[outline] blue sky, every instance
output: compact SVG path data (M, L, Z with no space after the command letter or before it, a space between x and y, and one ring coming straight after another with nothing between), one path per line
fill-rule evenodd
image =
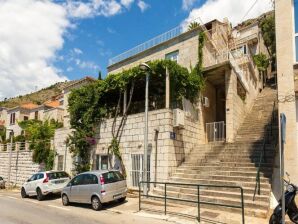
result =
M221 20L226 17L234 25L246 19L255 17L273 8L270 0L162 0L20 0L1 0L0 6L0 99L23 95L61 81L78 79L87 75L97 78L99 69L105 76L108 59L173 28L183 23L188 23L199 17L204 23L214 19Z
M99 68L105 76L108 62L108 59L121 53L153 37L179 25L188 15L190 11L182 9L182 0L163 0L161 5L161 0L152 0L146 4L151 4L143 13L136 4L131 5L130 9L111 17L97 17L80 20L72 20L76 25L76 29L70 29L69 33L66 37L63 49L59 51L59 55L63 56L64 60L58 60L55 64L58 68L62 69L64 74L71 79L76 79L86 75L97 77ZM76 61L67 61L71 55L82 62L86 62L85 66L76 64ZM198 1L191 7L199 7L204 1Z

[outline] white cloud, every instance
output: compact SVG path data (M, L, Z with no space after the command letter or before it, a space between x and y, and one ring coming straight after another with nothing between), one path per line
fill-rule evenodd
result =
M190 13L188 17L183 23L186 25L190 22L194 20L198 21L199 23L202 21L197 20L199 16L204 23L208 22L214 19L222 20L223 18L227 17L234 26L243 21L241 21L248 10L253 4L256 0L244 0L246 1L238 0L208 0L199 8L193 9ZM243 20L256 17L267 11L272 10L272 5L271 0L259 0L256 4Z
M68 0L64 5L68 13L69 17L76 18L87 18L97 16L102 16L109 17L120 13L122 8L121 4L119 3L115 0L100 0L80 1L74 1Z
M187 11L188 10L191 8L196 1L197 0L182 0L182 9Z
M0 3L0 90L0 99L30 92L34 90L36 85L41 88L59 81L64 81L68 78L59 74L59 70L52 65L53 62L56 58L57 51L63 47L63 35L65 30L69 25L66 15L65 9L60 5L55 4L49 1L25 0L2 0Z
M78 55L83 54L83 51L82 50L78 48L74 48L73 51L74 53Z
M137 4L141 11L143 12L149 8L151 6L145 2L141 0L139 0Z
M130 8L131 4L135 1L133 0L121 0L121 2L120 0L121 4L127 8Z
M78 67L82 69L86 69L97 70L99 69L99 66L94 63L95 62L89 61L83 61L79 59L75 59L75 62Z

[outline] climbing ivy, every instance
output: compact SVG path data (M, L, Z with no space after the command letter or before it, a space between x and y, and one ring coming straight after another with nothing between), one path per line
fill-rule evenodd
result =
M74 130L67 141L70 146L70 151L79 158L79 162L75 164L77 172L82 172L90 169L90 146L95 143L91 141L94 137L96 128L99 127L102 121L109 118L113 118L112 135L112 139L108 148L109 152L113 154L119 159L124 174L125 176L125 169L121 155L119 146L121 139L121 134L128 115L136 102L144 92L145 78L146 74L137 66L115 74L109 74L104 80L97 80L92 83L77 89L72 90L68 100L71 126ZM150 77L150 90L149 101L158 102L164 98L166 70L168 69L170 75L171 95L171 108L181 104L182 99L185 98L189 100L193 103L197 102L198 94L204 87L204 79L201 72L202 68L203 51L202 50L204 43L204 33L199 33L199 60L195 67L189 71L175 62L170 60L160 60L152 61L148 63L152 70ZM122 109L122 96L127 93L128 102L126 108ZM116 122L118 117L121 122ZM138 91L138 95L133 93Z

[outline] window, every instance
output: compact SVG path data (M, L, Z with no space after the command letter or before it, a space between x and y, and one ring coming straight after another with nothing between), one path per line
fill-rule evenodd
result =
M35 111L34 118L36 120L38 120L38 111Z
M173 61L178 62L179 51L176 51L166 54L165 59L168 59Z
M36 180L43 179L44 178L44 174L43 173L39 173L38 175L37 173L37 177Z
M122 174L118 171L110 171L110 172L102 174L103 178L104 178L105 184L113 183L116 182L124 180L124 178Z
M64 156L62 155L58 155L58 161L57 170L62 171L63 169L63 164Z
M99 170L106 170L108 169L109 159L108 155L96 155L96 169Z
M98 180L97 176L96 176L92 174L86 174L84 175L83 184L85 185L94 184L98 184Z
M24 116L24 121L27 121L29 119L28 116Z
M294 25L295 41L295 62L298 62L298 0L294 0Z
M49 178L49 180L64 178L69 178L69 175L65 172L54 172L52 173L48 173L47 175Z
M242 57L242 56L247 54L247 46L245 45L243 45L239 47L235 49L234 48L231 52L232 54L235 58L239 58Z
M15 113L11 113L13 114L10 114L10 123L11 125L15 124Z
M34 174L29 180L29 181L33 181L37 180L38 174Z
M81 185L83 184L84 174L77 176L70 182L72 186Z
M143 175L144 171L143 166L144 155L142 154L132 154L131 157L132 163L131 176L132 186L137 187L139 186L139 183L142 179L143 181ZM147 181L150 181L150 155L148 155L147 160Z

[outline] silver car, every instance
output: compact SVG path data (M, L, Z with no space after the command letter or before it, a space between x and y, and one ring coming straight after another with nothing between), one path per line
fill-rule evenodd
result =
M0 176L0 189L4 189L5 187L5 183L4 179Z
M125 179L122 174L118 171L114 170L104 170L100 171L92 171L83 173L78 175L72 179L62 191L61 195L63 205L66 206L71 202L91 204L94 210L99 210L102 208L102 204L112 201L117 200L120 202L124 202L126 198L127 190L127 184Z

